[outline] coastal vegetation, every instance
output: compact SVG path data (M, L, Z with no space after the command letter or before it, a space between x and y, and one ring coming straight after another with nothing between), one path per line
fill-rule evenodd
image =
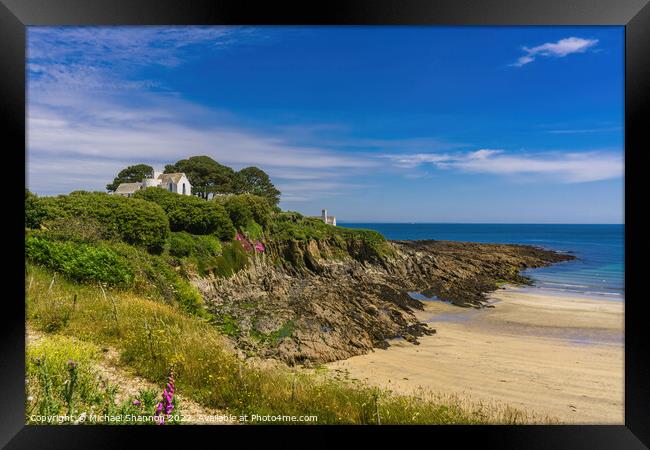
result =
M56 238L76 241L88 237L91 232L95 240L120 240L128 244L143 248L154 253L162 253L170 231L169 220L163 209L153 202L116 196L98 192L77 191L63 196L34 198L31 205L26 205L26 225L29 217L33 228L56 229ZM70 219L82 230L66 226Z
M231 240L235 234L235 228L225 208L214 202L207 202L197 197L180 195L155 187L150 187L136 192L132 197L155 203L163 209L169 220L169 227L171 231L185 231L197 235L213 235L222 240Z
M409 298L405 291L419 289L467 305L480 305L485 291L497 288L497 280L518 281L520 269L562 260L553 253L520 246L458 246L442 243L416 244L390 243L378 232L337 227L292 211L281 211L268 176L253 169L236 172L205 157L192 157L165 169L187 171L198 190L198 196L184 196L155 187L140 190L130 198L98 192L78 191L53 197L40 197L26 190L25 216L26 300L28 326L46 336L28 351L28 410L60 415L64 410L142 411L154 408L151 391L115 404L115 387L98 383L93 371L104 349L116 349L120 364L142 378L162 386L173 371L175 381L155 406L160 410L170 409L173 387L199 405L234 414L318 415L318 423L518 423L526 417L521 411L485 409L467 402L403 396L297 367L303 364L310 366L367 352L397 336L416 343L418 336L435 332L414 318L411 308L421 308L421 302ZM137 177L147 171L142 168L121 173L121 177ZM213 184L230 176L220 189Z
M170 366L174 366L177 391L203 405L233 414L316 415L319 423L380 424L412 423L436 424L523 423L530 419L523 411L507 407L492 409L462 398L431 399L394 395L390 391L369 387L353 380L337 379L310 371L291 369L282 365L269 366L241 360L222 333L203 319L188 315L172 305L146 298L131 290L109 289L105 294L95 285L74 283L36 265L29 264L26 285L28 325L39 331L47 332L46 341L28 350L27 412L40 411L64 415L68 407L63 391L66 381L70 379L67 367L68 360L74 361L79 372L73 403L74 413L95 412L143 414L143 408L135 407L133 401L152 397L154 393L143 393L115 405L118 386L107 386L99 381L93 368L105 348L116 348L120 355L120 363L135 374L161 386L166 382ZM151 412L153 403L149 401L147 408Z

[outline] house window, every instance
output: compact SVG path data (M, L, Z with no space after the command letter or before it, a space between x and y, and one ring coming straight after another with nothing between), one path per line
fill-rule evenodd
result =
M186 195L186 186L184 182L182 185L182 194L185 195Z

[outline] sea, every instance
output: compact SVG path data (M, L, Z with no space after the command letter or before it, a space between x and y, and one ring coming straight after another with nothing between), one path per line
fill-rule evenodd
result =
M577 256L576 260L556 264L542 268L526 270L521 273L533 279L535 289L548 290L555 294L566 294L570 296L583 296L624 301L624 224L488 224L418 223L347 223L339 222L338 226L376 230L391 240L421 240L425 239L491 243L508 243L532 245L561 252L567 252Z

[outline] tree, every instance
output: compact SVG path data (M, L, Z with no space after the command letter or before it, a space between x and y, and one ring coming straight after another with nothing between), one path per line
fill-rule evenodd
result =
M262 170L256 167L248 167L240 170L236 175L236 192L241 194L246 193L263 197L267 199L271 205L278 205L280 198L280 191L275 188L268 175Z
M114 192L121 183L129 183L140 182L147 177L152 176L153 172L153 168L151 166L144 164L137 164L126 168L119 172L117 176L112 183L107 185L106 188L109 192Z
M194 156L187 159L180 160L174 164L165 166L165 173L184 172L192 185L192 192L196 195L207 200L209 194L232 193L235 174L234 170L229 167L220 164L208 156Z

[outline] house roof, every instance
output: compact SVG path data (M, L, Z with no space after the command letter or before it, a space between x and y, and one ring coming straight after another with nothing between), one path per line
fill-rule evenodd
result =
M159 179L164 183L172 182L177 184L180 180L185 174L183 173L163 173L158 176L158 180Z
M115 192L117 194L133 193L142 188L142 183L140 182L136 182L134 183L121 183L117 188Z

